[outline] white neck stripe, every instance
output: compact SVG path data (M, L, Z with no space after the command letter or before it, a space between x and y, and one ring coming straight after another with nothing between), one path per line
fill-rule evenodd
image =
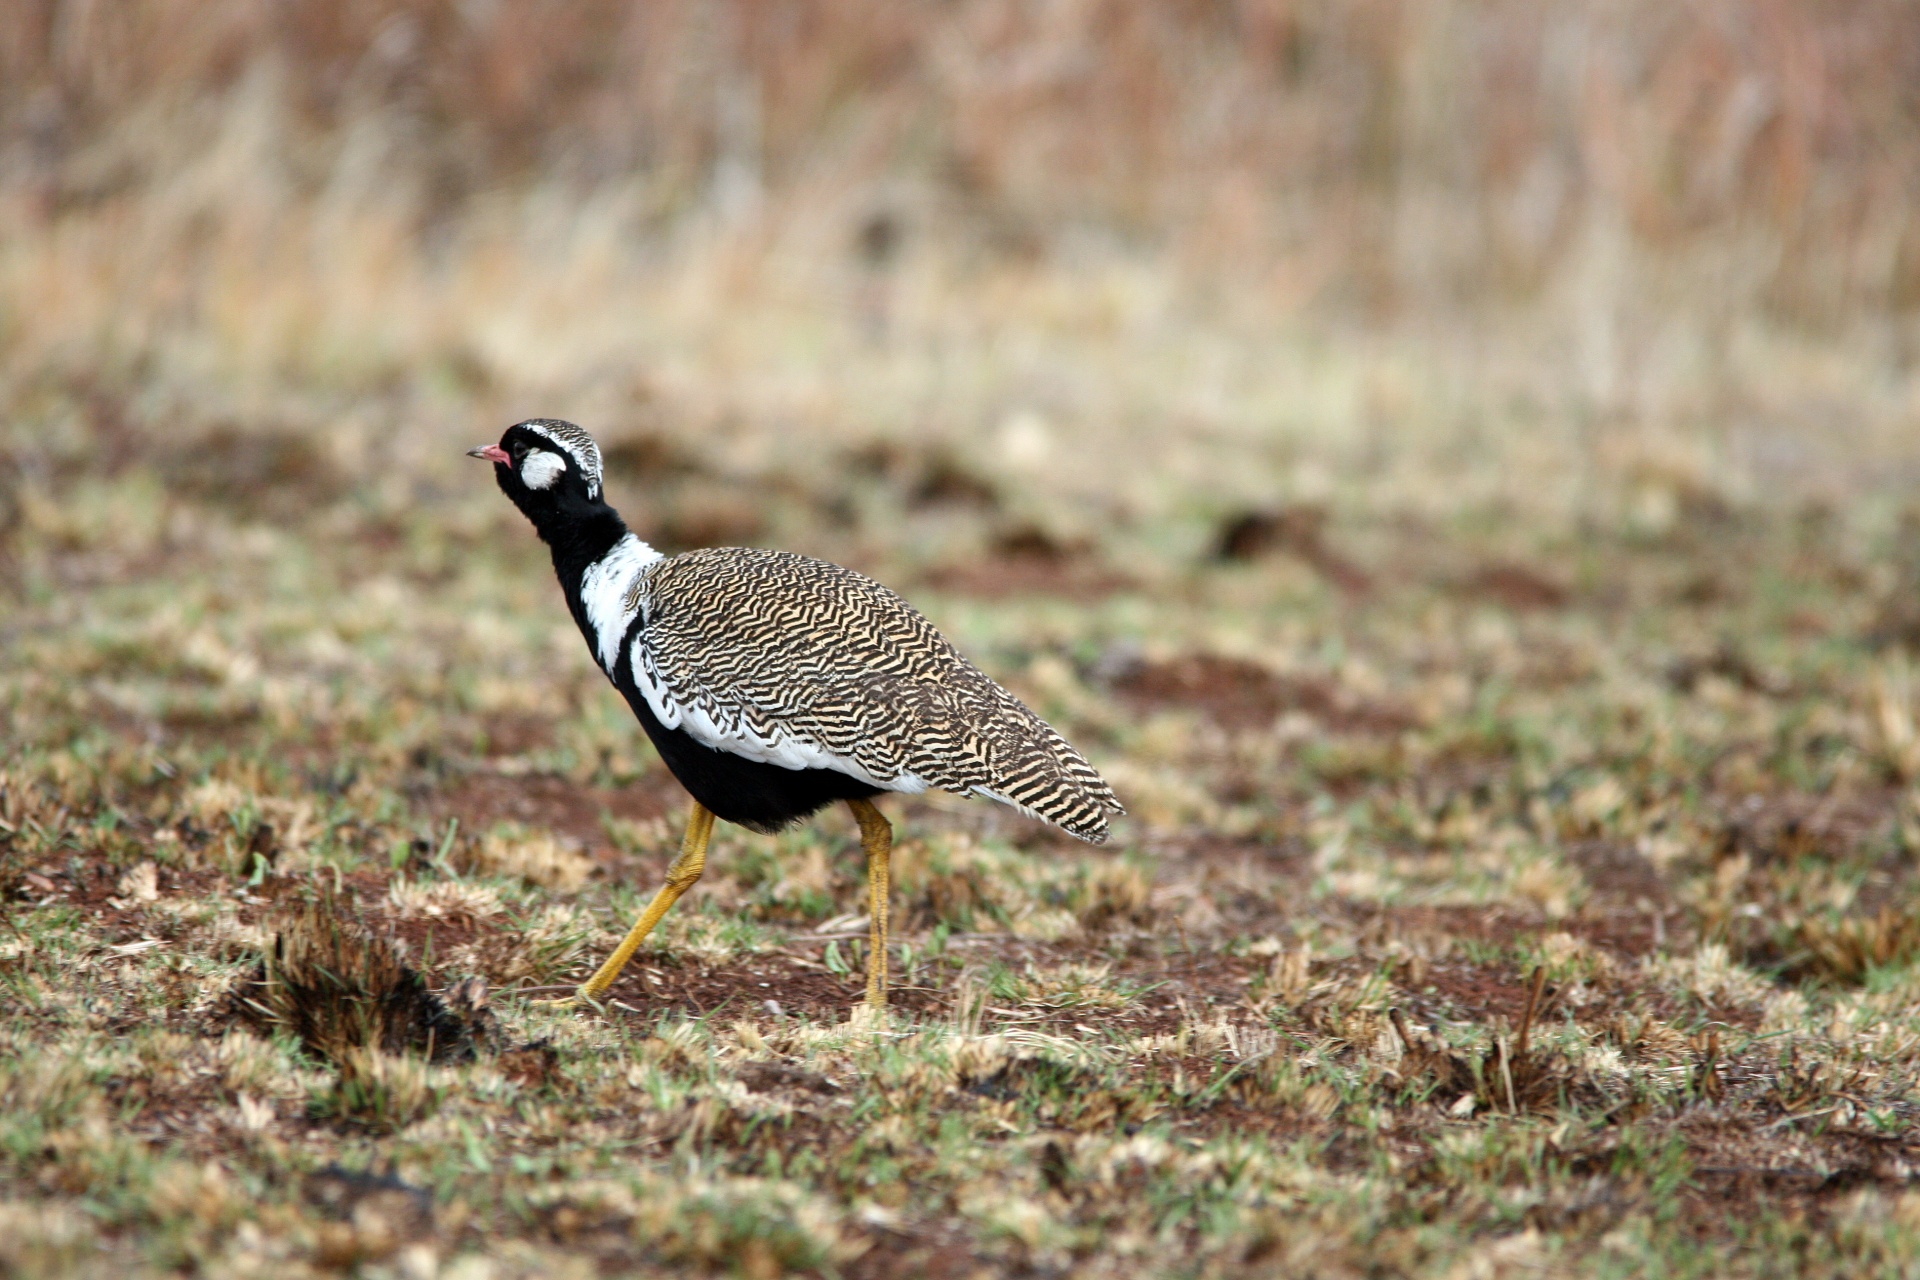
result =
M584 572L580 586L581 599L592 632L591 645L604 671L612 674L619 654L619 645L639 608L637 597L629 604L629 589L640 571L663 558L662 554L629 532L604 556Z

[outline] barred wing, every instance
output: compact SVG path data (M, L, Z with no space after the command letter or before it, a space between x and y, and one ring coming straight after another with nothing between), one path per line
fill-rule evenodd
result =
M895 593L853 570L792 553L742 548L715 548L687 553L646 566L628 593L642 620L631 654L635 682L660 720L715 748L793 768L833 768L887 789L916 792L932 787L993 798L1095 843L1107 838L1107 814L1124 812L1109 786L1080 754L1036 714L958 653L927 619Z

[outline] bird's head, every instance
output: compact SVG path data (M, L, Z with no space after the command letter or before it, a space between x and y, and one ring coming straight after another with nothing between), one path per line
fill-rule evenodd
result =
M468 455L494 463L498 486L542 532L570 513L583 513L601 503L602 471L599 447L584 430L572 423L555 419L533 419L510 426L497 444L469 449Z

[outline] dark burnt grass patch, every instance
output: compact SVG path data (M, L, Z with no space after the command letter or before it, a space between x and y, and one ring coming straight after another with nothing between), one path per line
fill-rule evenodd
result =
M276 920L270 945L253 977L235 992L236 1015L268 1032L286 1032L317 1057L341 1067L367 1050L390 1054L416 1053L438 1062L470 1059L489 1042L494 1022L483 983L461 983L442 996L431 991L423 974L403 963L391 943L373 932L337 899L322 899L296 907Z
M557 774L484 770L462 773L421 785L418 804L439 827L454 819L465 832L484 832L503 821L556 833L604 856L613 856L602 815L632 821L659 819L681 822L689 805L684 792L665 770L657 767L631 783L620 786L590 786Z

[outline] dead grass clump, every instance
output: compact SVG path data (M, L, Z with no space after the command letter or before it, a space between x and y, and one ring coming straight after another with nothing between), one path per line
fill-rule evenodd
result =
M1816 916L1801 920L1792 931L1792 939L1804 953L1788 966L1797 977L1809 977L1838 984L1862 983L1871 970L1909 963L1920 955L1920 915L1888 906L1871 917L1834 919Z
M0 1271L7 1275L40 1276L82 1274L88 1262L96 1261L100 1234L95 1218L76 1207L26 1201L0 1205Z
M1478 1065L1461 1052L1438 1037L1429 1028L1410 1023L1397 1007L1388 1012L1401 1043L1402 1055L1398 1073L1405 1079L1431 1083L1435 1097L1444 1105L1466 1095L1477 1095L1480 1082Z
M1666 674L1670 684L1677 691L1690 694L1696 692L1707 677L1716 677L1728 681L1742 690L1779 696L1790 692L1788 682L1778 674L1764 671L1732 640L1725 640L1707 653L1680 657L1670 664Z
M995 899L983 868L969 865L947 866L931 867L918 885L906 889L906 916L911 922L943 923L960 931L975 928L981 915L989 912Z
M1599 1081L1589 1080L1563 1053L1542 1048L1535 1041L1537 1029L1555 994L1549 990L1547 967L1537 967L1517 1028L1496 1033L1484 1051L1472 1055L1447 1044L1425 1027L1412 1025L1397 1007L1388 1011L1401 1052L1397 1073L1404 1079L1428 1085L1438 1102L1465 1116L1477 1111L1552 1113L1567 1094L1576 1090L1591 1098L1605 1100Z
M419 1053L439 1062L470 1058L489 1036L492 1022L482 987L458 986L444 999L429 990L423 976L401 962L391 943L372 934L329 901L301 907L281 921L259 971L240 991L241 1008L267 1029L290 1032L310 1052L365 1080L380 1080L385 1069L365 1056L369 1050L391 1055Z
M962 1078L960 1087L968 1094L995 1102L1012 1102L1035 1115L1040 1122L1078 1132L1104 1131L1120 1125L1137 1124L1149 1118L1155 1108L1151 1100L1136 1088L1114 1088L1104 1073L1045 1054L1021 1054L1011 1057L985 1076Z
M542 888L564 892L575 892L583 885L593 868L592 861L575 848L562 842L549 832L526 829L513 824L502 824L467 850L464 869L483 875L517 877Z
M1271 1054L1239 1073L1233 1082L1233 1095L1243 1104L1265 1111L1284 1110L1308 1121L1320 1121L1331 1117L1340 1107L1340 1095L1330 1085L1304 1070L1297 1059L1283 1054Z
M550 1040L542 1039L511 1048L499 1054L494 1064L505 1077L525 1087L539 1089L549 1087L560 1078L560 1053Z
M325 1219L317 1234L317 1260L325 1267L347 1269L389 1258L406 1242L428 1236L434 1223L431 1195L391 1174L352 1171L334 1164L306 1177L303 1196Z
M586 912L569 905L555 904L540 910L512 939L510 947L502 954L495 954L484 971L502 982L541 981L557 977L589 954L595 931L594 921Z
M473 923L499 915L504 910L499 893L491 887L454 880L415 881L396 877L387 888L387 908L399 919L424 919L466 923Z
M417 1058L387 1053L371 1046L359 1046L346 1051L337 1062L338 1073L332 1083L313 1098L308 1112L313 1118L357 1126L379 1133L392 1133L430 1115L438 1106L441 1091L434 1084L426 1064Z
M1280 950L1273 955L1267 972L1259 982L1262 993L1290 1006L1297 1006L1307 997L1312 985L1312 947L1304 943L1297 948Z
M1151 877L1139 867L1118 861L1096 864L1084 876L1074 895L1074 909L1083 929L1098 930L1120 924L1144 925L1151 922L1150 902L1152 887Z

